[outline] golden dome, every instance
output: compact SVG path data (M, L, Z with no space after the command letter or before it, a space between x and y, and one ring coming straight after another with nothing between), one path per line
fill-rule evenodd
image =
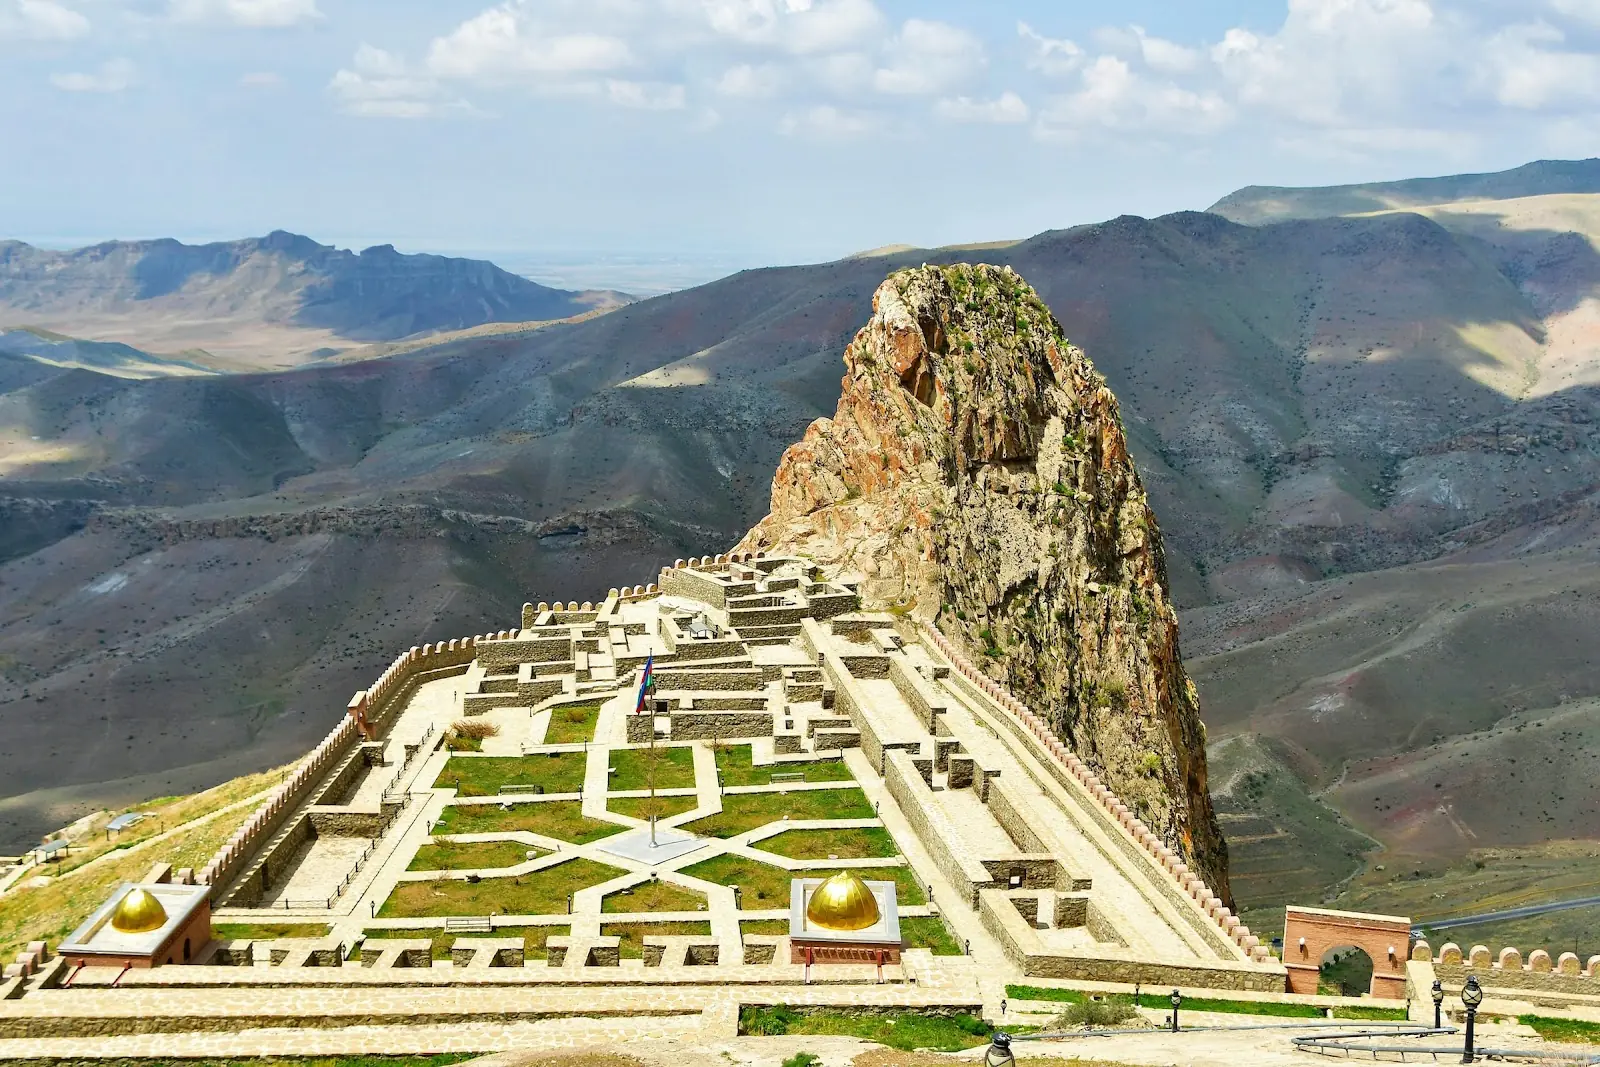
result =
M113 911L111 922L114 929L124 933L146 933L158 930L165 925L168 919L166 910L157 898L146 890L135 887L121 900Z
M807 904L806 915L808 923L825 929L839 931L855 931L868 928L880 922L880 912L878 904L870 889L860 877L849 871L842 871L819 884L813 891Z

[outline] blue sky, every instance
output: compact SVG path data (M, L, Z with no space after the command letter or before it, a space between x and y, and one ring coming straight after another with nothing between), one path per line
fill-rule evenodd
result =
M1241 184L1318 184L1510 167L1535 158L1600 155L1600 0L1055 0L510 0L0 0L0 124L7 150L0 176L0 235L68 244L113 237L225 238L287 228L347 246L391 241L404 250L536 251L545 249L734 254L758 263L823 258L893 242L933 244L1015 237L1112 216L1200 208Z

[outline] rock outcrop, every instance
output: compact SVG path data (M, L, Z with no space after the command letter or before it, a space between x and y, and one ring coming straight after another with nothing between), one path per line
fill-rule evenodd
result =
M1229 902L1227 851L1207 791L1204 740L1196 693L1182 666L1159 531L1129 453L1116 400L1086 356L1067 342L1057 321L1036 294L1009 268L958 265L912 269L892 275L874 295L874 316L847 347L841 397L834 418L817 420L784 455L773 483L770 512L735 551L793 551L862 576L867 605L897 608L931 621L1036 710L1121 797Z

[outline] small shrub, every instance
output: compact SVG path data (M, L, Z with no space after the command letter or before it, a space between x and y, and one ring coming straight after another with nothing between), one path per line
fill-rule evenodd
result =
M814 1067L821 1062L817 1055L807 1051L802 1051L783 1061L782 1067Z
M579 705L569 707L564 710L564 718L568 723L577 724L583 723L586 719L590 710L589 706Z
M1119 998L1098 1001L1088 1000L1070 1006L1054 1020L1053 1026L1061 1029L1076 1028L1101 1028L1115 1026L1135 1018L1138 1014L1132 1004Z
M1161 769L1161 759L1159 755L1153 752L1145 752L1140 761L1140 770L1148 777L1155 777Z
M481 741L490 737L499 736L500 728L492 722L479 719L462 719L453 723L451 728L452 734L456 737Z

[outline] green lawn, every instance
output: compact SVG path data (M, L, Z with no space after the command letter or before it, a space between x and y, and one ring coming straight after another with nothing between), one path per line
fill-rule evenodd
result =
M414 930L383 929L366 931L368 941L380 941L386 939L430 939L433 960L451 960L451 947L458 938L497 938L506 939L523 937L525 959L547 959L547 939L551 936L570 934L570 926L519 926L499 930L489 933L471 933L447 932L440 928L422 928Z
M707 836L729 838L787 817L794 819L863 819L876 817L873 808L859 788L806 790L777 793L731 794L722 797L723 812L691 823L683 829Z
M1210 998L1185 997L1179 1010L1294 1018L1325 1018L1325 1009L1313 1005ZM1088 995L1077 990L1019 985L1007 985L1007 996L1013 999L1074 1003L1083 1003ZM1404 1010L1360 1005L1335 1006L1335 1018L1367 1020L1404 1021L1407 1017ZM1139 1007L1171 1010L1169 996L1160 994L1142 994L1139 998ZM1115 999L1125 999L1131 1003L1132 996L1118 995Z
M544 740L544 744L569 744L593 741L600 703L559 707L552 709L551 716Z
M962 945L955 939L938 916L902 917L899 921L904 948L927 948L932 950L934 955L956 956L964 954Z
M607 913L670 912L705 911L708 903L703 894L666 881L657 880L647 882L606 895L602 903L602 912Z
M945 1052L957 1051L988 1043L992 1030L983 1020L967 1015L926 1015L915 1013L878 1014L839 1012L802 1012L781 1005L770 1008L745 1007L741 1009L739 1033L768 1036L791 1035L829 1035L858 1037L905 1051L929 1049Z
M786 907L790 898L790 885L796 874L785 869L731 855L722 855L684 868L683 873L727 886L738 885L741 889L741 902L744 909L757 910ZM927 903L920 884L907 866L856 871L863 879L871 881L893 880L897 886L897 904L909 906ZM803 877L824 877L834 872L828 871L808 871Z
M661 819L691 811L698 805L698 797L694 795L682 796L632 797L610 797L607 801L608 810L626 816L647 821L652 814Z
M628 827L583 817L579 801L519 802L506 811L492 804L445 807L442 818L434 833L439 835L489 833L522 830L578 844L585 844L625 831Z
M1523 1015L1517 1020L1522 1024L1532 1027L1543 1039L1558 1042L1600 1045L1600 1023L1568 1019L1546 1017L1535 1015Z
M738 885L741 889L741 904L744 909L758 910L787 907L790 897L790 887L794 874L784 869L733 855L721 855L682 869L682 873L726 886Z
M725 786L753 786L770 785L772 773L787 774L804 773L806 782L854 781L853 776L842 760L779 764L758 766L753 765L753 751L749 745L719 747L715 754L721 783Z
M485 878L476 884L460 879L401 882L379 910L378 918L414 918L456 916L517 915L555 915L567 913L567 894L610 880L625 872L618 868L578 857L531 874L513 878Z
M609 789L613 791L645 790L651 787L651 772L654 771L654 789L692 788L696 785L692 746L627 749L611 749L608 763L614 770L609 779Z
M586 756L583 752L566 752L517 757L460 757L449 759L434 784L434 788L456 788L462 797L499 795L502 786L539 785L548 793L578 793L584 781Z
M212 926L214 937L219 940L241 940L302 939L319 939L328 937L331 932L331 925L323 923L299 923L277 924L247 923L219 923Z
M788 919L770 919L766 920L747 920L741 921L740 926L741 933L747 935L783 935L789 933L790 925Z
M688 922L626 923L602 924L601 936L616 936L620 938L619 952L622 958L633 959L643 958L643 938L647 936L708 936L712 933L709 921Z
M888 831L880 827L854 829L816 830L790 830L755 843L751 847L795 859L820 859L891 858L900 854Z
M414 871L482 870L510 867L526 862L528 850L544 855L546 850L534 849L517 842L493 841L460 843L444 842L424 845L419 848L407 870Z

